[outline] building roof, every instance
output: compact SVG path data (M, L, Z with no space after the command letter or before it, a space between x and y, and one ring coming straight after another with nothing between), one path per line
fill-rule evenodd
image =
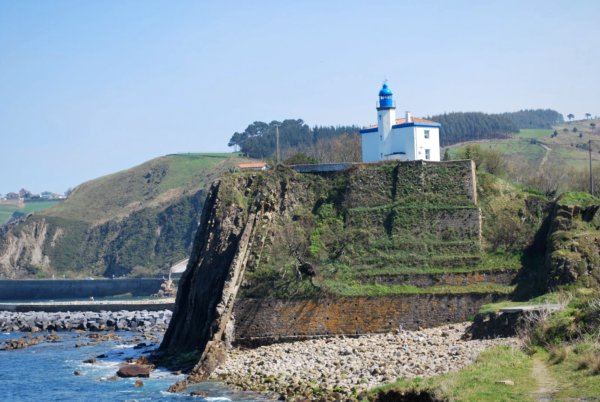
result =
M266 162L257 162L255 163L242 163L237 166L241 169L261 168L268 166Z
M411 121L416 123L431 124L439 124L439 123L434 121L421 118L413 117L411 117ZM404 118L400 118L402 119L396 119L396 124L402 124L406 123L406 119Z
M421 118L413 117L411 117L411 122L415 123L426 124L432 124L439 125L440 123L434 121ZM401 119L396 119L395 124L396 125L403 124L407 123L405 118L399 118ZM372 125L370 125L363 128L365 129L369 129L376 128L379 126L376 124Z

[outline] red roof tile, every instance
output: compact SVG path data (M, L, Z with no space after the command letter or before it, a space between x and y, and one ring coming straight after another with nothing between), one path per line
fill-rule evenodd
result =
M255 163L243 163L238 165L239 168L262 168L268 165L264 162L257 162Z

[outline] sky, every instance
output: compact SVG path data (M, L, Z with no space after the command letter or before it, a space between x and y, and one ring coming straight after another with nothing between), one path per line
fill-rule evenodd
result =
M25 188L35 192L47 190L60 192L91 179L125 169L162 155L181 152L224 152L231 135L253 122L300 118L310 125L368 125L375 122L377 93L384 78L393 90L399 113L409 109L415 117L455 111L505 112L528 108L550 108L582 118L585 113L600 115L600 23L600 0L532 1L517 0L454 1L255 1L116 0L92 1L0 0L0 194Z

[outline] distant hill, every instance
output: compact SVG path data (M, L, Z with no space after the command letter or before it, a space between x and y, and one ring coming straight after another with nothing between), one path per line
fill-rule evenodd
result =
M587 191L589 184L589 160L588 141L592 140L592 163L596 180L596 196L600 196L599 188L600 178L600 119L590 119L556 124L551 129L522 129L508 138L500 139L488 139L479 141L475 144L458 143L448 147L449 155L452 159L464 151L466 147L476 145L485 150L495 150L501 155L505 169L505 174L510 181L543 191L555 192L572 191Z
M440 145L445 146L461 142L497 138L508 138L511 133L516 133L519 129L511 120L504 116L495 114L489 114L478 112L454 112L441 115L435 115L427 118L441 124L440 135Z
M68 200L0 229L0 277L48 277L52 275L69 277L94 276L150 275L165 274L168 266L177 261L186 258L201 214L207 186L219 175L246 160L231 154L179 154L160 157L130 169L84 183L74 189Z
M55 205L61 201L38 201L34 202L25 202L23 207L20 207L16 204L0 203L0 225L4 224L10 220L26 215L30 213L43 210Z

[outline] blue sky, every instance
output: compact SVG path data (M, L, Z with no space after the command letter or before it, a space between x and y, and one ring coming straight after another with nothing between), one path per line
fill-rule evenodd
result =
M600 23L600 1L310 1L294 2L272 1L57 1L0 0L0 194L20 189L61 191L90 179L136 165L154 157L175 152L206 152L227 151L227 142L234 131L242 131L250 122L302 117L309 125L368 124L375 122L375 99L382 80L388 78L399 109L421 116L452 111L504 112L527 108L551 108L581 117L588 112L600 116Z

